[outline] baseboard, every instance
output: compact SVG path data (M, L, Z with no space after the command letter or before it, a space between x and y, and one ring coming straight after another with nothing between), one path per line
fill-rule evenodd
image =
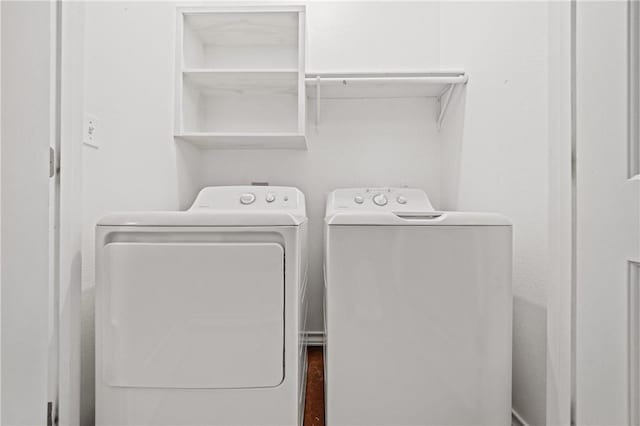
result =
M515 409L512 409L512 425L515 426L529 426L528 424L522 417Z
M305 345L310 346L324 346L325 342L325 337L323 332L305 332L303 335L303 341Z

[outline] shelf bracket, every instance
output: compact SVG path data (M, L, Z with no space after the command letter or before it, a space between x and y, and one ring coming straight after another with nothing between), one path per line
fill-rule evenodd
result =
M316 76L315 82L316 84L316 103L315 120L316 132L319 133L320 115L320 93L321 87L320 80L320 76Z
M438 131L440 131L450 103L457 86L456 84L450 84L446 90L438 97L440 108L437 119L437 127Z

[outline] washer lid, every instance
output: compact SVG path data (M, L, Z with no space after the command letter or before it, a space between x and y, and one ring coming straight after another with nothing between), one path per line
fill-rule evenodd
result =
M225 187L207 187L201 190L190 209L186 211L168 211L126 212L110 214L99 220L98 226L296 226L306 221L305 197L298 189L291 187L251 186L227 186Z
M485 213L457 212L439 212L434 210L425 192L419 189L397 188L352 188L335 190L328 195L325 222L329 225L398 225L413 226L420 225L443 226L510 226L509 220L499 214Z

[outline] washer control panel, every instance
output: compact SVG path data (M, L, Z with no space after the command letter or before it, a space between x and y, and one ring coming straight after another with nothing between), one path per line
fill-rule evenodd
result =
M298 189L291 187L259 186L225 186L223 187L208 187L201 190L191 208L192 209L205 209L238 210L253 209L257 210L266 209L273 209L296 210L304 207L304 197Z
M423 190L412 188L359 188L339 189L334 191L329 195L327 203L327 209L347 210L351 209L358 210L372 210L376 211L383 210L396 212L409 211L434 211L433 207L430 202L427 195Z

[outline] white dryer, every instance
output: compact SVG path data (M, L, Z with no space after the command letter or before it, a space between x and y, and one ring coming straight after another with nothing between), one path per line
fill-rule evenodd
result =
M512 339L511 226L507 219L495 214L434 211L425 193L416 189L392 188L376 189L358 188L335 190L327 199L325 238L325 323L327 338L325 356L326 426L475 425L511 425L511 343Z
M302 425L306 371L306 355L301 336L306 316L306 248L307 226L304 195L294 187L206 187L199 194L192 207L186 212L148 212L111 214L99 220L96 233L97 278L96 289L96 425Z

